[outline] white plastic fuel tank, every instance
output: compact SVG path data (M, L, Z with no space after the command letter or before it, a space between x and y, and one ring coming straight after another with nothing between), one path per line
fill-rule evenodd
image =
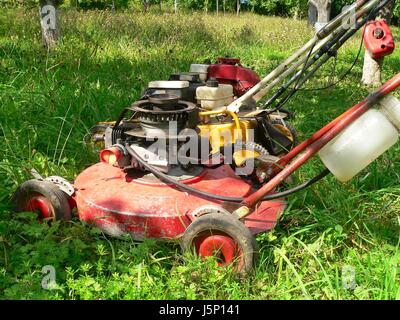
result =
M343 130L342 132L319 151L319 156L324 164L339 181L344 182L348 181L372 162L397 142L400 128L400 100L390 95L382 99L378 104L378 108L369 110L359 118Z
M200 80L204 82L206 81L208 73L208 70L209 64L192 64L191 63L189 72L196 73L198 73L200 77Z
M196 97L198 102L201 106L201 108L208 110L216 110L221 109L225 106L229 105L233 100L233 86L229 84L218 84L218 82L215 78L211 78L206 82L206 86L198 87L196 90Z

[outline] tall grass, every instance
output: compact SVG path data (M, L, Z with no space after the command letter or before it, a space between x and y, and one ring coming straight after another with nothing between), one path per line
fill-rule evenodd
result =
M0 296L5 298L88 299L134 299L138 298L173 299L223 298L240 299L400 299L399 261L400 201L398 144L345 186L329 177L312 188L289 197L289 207L274 231L258 236L261 253L253 275L243 279L228 271L220 273L211 261L201 262L196 259L181 256L179 246L151 241L136 243L129 238L112 239L76 219L64 225L37 224L32 215L10 211L9 200L17 185L29 177L27 170L34 167L44 175L57 174L72 179L84 168L97 160L97 156L83 147L81 139L96 121L114 120L122 108L136 99L149 80L164 79L174 72L188 70L190 63L225 55L239 56L243 63L264 75L308 39L312 33L304 21L265 17L247 14L241 16L129 14L99 11L81 12L70 10L61 13L63 39L55 51L48 54L42 45L36 11L3 10L0 14L0 194ZM359 85L362 63L358 63L351 76L334 88L323 91L301 91L291 100L288 107L296 112L295 125L302 140L366 95L369 90ZM338 57L337 64L328 63L307 86L314 87L325 85L335 72L341 74L350 67L358 49L360 39L356 37L345 45ZM48 291L41 289L41 270L44 265L54 265L57 271L57 289ZM384 76L388 78L400 70L400 55L397 50L385 63ZM296 174L299 180L312 176L322 168L319 159L314 159ZM355 268L356 286L347 290L343 285L342 269L347 266ZM399 39L399 29L394 28L395 37Z

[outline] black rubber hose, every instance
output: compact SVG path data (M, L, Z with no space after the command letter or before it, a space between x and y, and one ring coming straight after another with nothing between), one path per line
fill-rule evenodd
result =
M129 145L124 145L129 154L141 165L147 170L153 174L162 181L166 183L172 184L178 188L187 192L195 194L201 197L216 200L241 203L245 198L231 197L227 197L208 193L188 186L174 179L155 168L144 161ZM308 187L317 182L329 174L330 172L327 168L319 174L313 178L308 181L293 188L285 191L273 194L267 195L261 200L264 201L272 200L284 197L300 191Z

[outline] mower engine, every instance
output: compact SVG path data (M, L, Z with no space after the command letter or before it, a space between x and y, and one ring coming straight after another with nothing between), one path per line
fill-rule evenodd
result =
M195 140L197 145L199 137L195 129L197 124L198 110L197 106L193 103L189 101L179 100L179 97L168 94L153 94L146 99L138 100L129 107L124 109L119 119L114 126L107 128L105 132L105 145L106 149L102 150L100 154L101 161L127 169L132 168L146 170L138 162L131 158L126 150L126 144L145 162L163 172L168 173L174 167L179 167L188 170L191 163L196 163L198 159L190 159L183 155L178 155L178 151L182 145L190 139Z
M219 83L227 84L231 84L233 87L235 96L239 97L246 93L250 89L258 83L260 82L259 76L251 69L243 67L240 62L239 58L219 57L216 64L212 64L208 69L208 77L217 79Z
M169 175L185 175L192 170L200 170L204 165L209 166L219 165L223 162L235 168L245 166L247 160L252 161L261 157L278 156L289 150L298 142L293 128L283 121L284 114L278 118L267 116L238 115L226 111L226 107L238 96L242 94L260 80L252 70L240 66L240 59L220 58L216 65L191 65L190 72L173 73L168 80L151 81L141 95L140 99L122 111L116 123L97 124L91 134L90 141L102 148L100 155L101 161L126 169L139 169L143 171L149 171L142 162Z

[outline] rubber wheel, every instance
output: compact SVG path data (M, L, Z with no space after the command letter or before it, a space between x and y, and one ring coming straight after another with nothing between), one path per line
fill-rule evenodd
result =
M200 217L190 224L183 235L181 245L184 253L189 251L194 253L201 257L216 256L219 266L225 266L233 263L234 270L239 273L249 273L252 271L255 259L257 245L255 239L247 227L241 222L234 217L224 213L208 213Z
M287 152L294 148L298 143L298 136L296 131L292 125L283 120L275 120L271 121L271 125L273 125L275 129L279 130L281 133L285 135L288 139L292 141L292 145L291 146Z
M71 216L71 209L68 200L67 195L51 182L49 181L42 181L34 179L25 182L17 189L13 197L13 201L16 212L38 212L38 221L49 220L53 221L64 220L70 220Z

